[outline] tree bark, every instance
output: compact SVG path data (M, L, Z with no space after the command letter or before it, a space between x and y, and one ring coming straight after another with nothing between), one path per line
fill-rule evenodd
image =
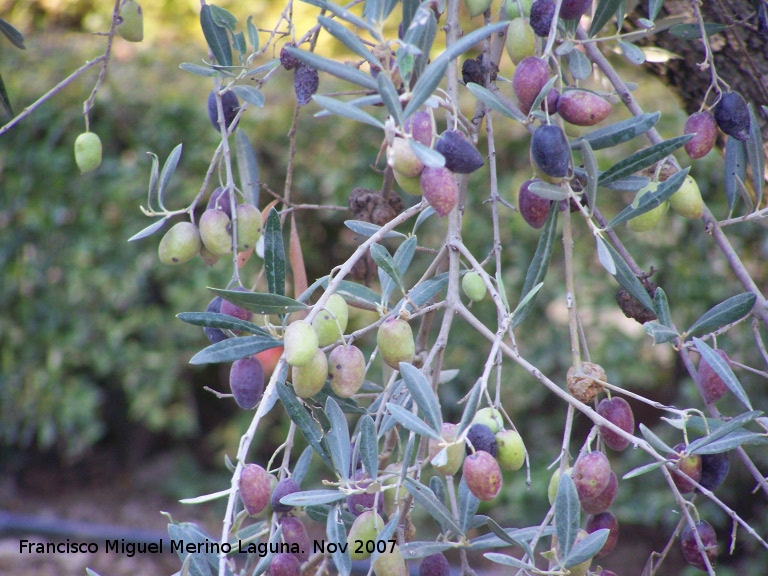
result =
M764 142L768 143L768 119L760 107L768 104L768 21L760 25L760 19L768 20L768 5L758 13L760 3L767 4L768 0L703 0L699 6L705 22L725 24L726 29L709 37L716 71L720 78L752 104L761 126ZM648 64L680 97L685 110L689 113L698 111L711 83L711 71L705 68L705 50L701 39L684 40L664 31L653 36L647 42L680 56L661 64ZM696 0L666 0L657 21L665 17L684 16L687 22L696 22L693 4ZM644 0L637 4L628 21L635 22L640 18L647 17L648 2ZM706 104L711 106L717 94L714 90L709 93Z

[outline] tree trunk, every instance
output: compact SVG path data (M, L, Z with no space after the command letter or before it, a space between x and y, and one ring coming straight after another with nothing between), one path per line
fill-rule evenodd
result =
M768 104L768 0L704 0L699 4L705 22L725 24L726 29L709 37L714 58L715 70L720 78L752 104L761 126L764 142L768 143L768 118L760 107ZM680 97L687 113L697 112L712 81L711 71L702 66L705 61L705 51L701 39L684 40L664 31L653 36L649 42L681 57L661 64L649 64ZM666 0L657 21L665 17L685 16L687 22L696 22L693 4L696 0ZM628 20L635 23L638 18L647 17L648 0L641 0ZM711 105L716 95L716 91L710 91L706 104ZM760 3L765 4L758 13Z

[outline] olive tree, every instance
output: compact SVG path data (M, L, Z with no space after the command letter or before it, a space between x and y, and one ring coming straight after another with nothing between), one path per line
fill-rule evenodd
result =
M663 551L649 550L645 574L657 573L677 537L688 563L711 574L727 547L698 509L708 501L731 518L734 535L768 548L762 535L716 494L732 465L743 466L753 478L759 498L768 497L768 483L749 450L765 443L766 420L736 373L766 371L741 362L741 352L717 346L734 332L748 335L762 363L768 362L763 339L768 310L752 268L729 240L729 228L752 226L763 219L765 83L737 80L765 73L748 44L765 49L766 3L741 13L716 3L608 0L506 0L500 7L483 0L334 2L306 0L317 9L317 22L305 30L296 28L290 1L276 23L255 22L244 3L231 11L202 1L199 24L209 52L179 66L211 87L207 113L220 138L197 194L180 202L165 195L188 142L152 156L147 199L141 211L152 221L130 241L158 241L158 258L164 265L227 266L232 272L229 284L212 288L206 312L181 312L180 320L203 329L211 344L192 357L191 364L230 363L231 394L215 393L253 415L227 462L232 481L220 491L187 500L190 504L225 499L222 534L208 534L195 524L170 522L171 538L204 545L204 552L180 552L184 570L194 574L350 573L354 562L368 562L376 575L405 574L409 564L421 562L421 574L448 574L444 553L460 561L462 573L471 575L477 554L522 573L612 574L598 565L617 543L618 523L610 508L620 485L637 489L649 474L664 478L680 517ZM322 210L343 210L347 207L301 204L292 198L298 120L310 111L318 122L358 123L376 129L382 152L370 161L379 189L356 188L348 195L353 217L344 223L359 239L355 250L342 264L309 279L303 255L313 239L302 234L302 222ZM675 350L700 396L691 406L667 406L615 381L613 358L592 353L579 305L590 276L602 291L611 291L624 314L642 324L650 344ZM741 288L685 324L626 239L654 231L670 206L676 217L701 221L700 242L713 242ZM284 181L260 181L257 139L237 127L255 109L286 105L283 97L269 92L270 81L282 73L294 74L293 122ZM552 453L549 486L531 485L531 437L502 398L505 386L540 387L562 420L562 442ZM74 159L83 172L98 169L103 150L88 116L111 62L113 41L142 41L143 10L135 0L116 2L104 54L71 74L66 83L97 65L102 71L84 110L86 129L75 141ZM641 108L623 71L644 64L650 53L664 64L685 94L690 118L665 140L657 129L661 113ZM567 313L567 345L550 353L567 359L567 374L548 371L525 351L539 317L545 286ZM548 493L550 510L516 528L480 505L497 498L513 474L526 475L530 489ZM526 130L530 177L519 186L515 207L499 191L501 149L511 124ZM726 155L721 183L728 213L713 215L686 165L705 156L719 143ZM285 442L266 461L254 461L252 444L257 430L272 410L291 422ZM540 232L536 248L513 266L506 258L505 230L518 218ZM480 373L464 375L456 340L483 351ZM655 431L636 421L628 399L655 412ZM2 136L57 92L55 88L0 129ZM318 50L318 38L328 36L345 55L342 61ZM627 471L620 463L629 445L643 454L643 463ZM594 272L577 275L575 250L587 250ZM310 544L306 522L325 525L325 540ZM446 389L459 396L459 418L450 423ZM432 533L414 530L414 517L432 518ZM1 29L14 44L24 46L22 36L6 22ZM578 414L592 423L585 436L573 428ZM358 309L374 312L351 330ZM515 273L522 279L520 291L508 288ZM341 89L322 94L324 81ZM473 245L480 227L485 245ZM510 382L512 369L526 375ZM308 447L295 450L300 434ZM716 403L728 398L726 413Z

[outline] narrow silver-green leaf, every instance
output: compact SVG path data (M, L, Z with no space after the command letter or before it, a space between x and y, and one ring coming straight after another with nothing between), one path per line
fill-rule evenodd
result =
M751 411L739 415L729 420L706 436L698 439L690 443L686 448L686 454L708 453L704 449L714 442L723 438L762 415L763 411Z
M558 202L569 198L569 192L557 185L542 181L535 181L529 185L529 191L542 198Z
M672 341L680 335L674 328L672 328L655 321L644 322L643 327L647 334L653 338L653 344L659 344Z
M385 544L384 550L391 551L392 547L391 541L399 522L399 512L395 511L390 517L387 523L377 535L376 540L377 543L370 558L371 565L374 565L381 554L378 541L383 541ZM380 498L384 496L381 493Z
M590 132L572 141L570 146L573 148L579 147L584 140L589 142L593 150L597 150L612 147L616 145L630 140L641 134L646 132L657 123L660 117L660 112L645 113Z
M260 176L257 158L254 150L249 139L244 130L237 130L235 134L237 166L240 179L240 186L249 203L258 207L260 195Z
M750 401L746 393L728 364L722 357L718 354L705 342L698 338L694 337L693 341L696 348L701 355L703 361L706 361L741 403L745 405L749 410L753 409Z
M414 224L413 233L414 234L416 233L421 224L436 213L434 209L429 205L427 208L421 211Z
M595 10L588 33L589 37L593 37L598 34L603 27L616 13L622 1L623 0L599 0L598 4Z
M294 466L291 477L300 485L301 485L309 469L312 457L313 450L311 446L306 446Z
M432 94L444 78L449 62L449 60L438 58L427 66L417 83L412 92L412 96L403 113L403 117L407 119L417 111L422 105Z
M230 41L226 29L216 24L212 15L211 5L203 4L201 8L200 17L201 27L206 41L217 63L222 66L228 67L232 66L232 55Z
M309 518L314 521L322 524L326 523L332 506L325 504L327 505L314 505L305 507L304 510ZM340 512L340 518L348 530L352 525L356 517L347 511L342 509Z
M489 108L500 113L508 118L516 120L520 122L524 122L526 118L522 112L510 102L505 102L493 93L482 86L471 82L466 86L475 97Z
M445 289L448 283L448 273L445 272L418 284L408 292L408 301L402 299L393 309L393 313L397 313L400 309L404 307L412 312L414 311L411 302L417 306L422 306Z
M315 94L312 98L319 105L332 114L340 116L373 126L377 128L384 129L384 124L379 120L373 116L357 107L351 105L343 101L325 96Z
M558 76L552 76L542 88L539 92L531 106L531 111L536 111L541 110L542 104L545 100L549 92L553 87L555 83L558 79ZM553 114L553 111L549 112Z
M164 210L164 196L170 181L177 167L183 148L183 146L180 142L172 151L166 160L161 171L158 186L157 198L159 206Z
M189 361L190 364L196 365L201 364L231 362L280 345L280 341L276 341L274 338L261 335L254 335L227 339L209 346L205 348L193 356Z
M724 181L724 185L728 206L729 214L732 212L736 202L738 187L737 180L745 181L746 175L746 165L747 161L746 152L746 147L744 142L732 137L727 137L725 151Z
M248 38L251 45L253 53L259 52L260 41L257 27L253 23L253 16L249 15L247 19L247 23L246 25L248 34Z
M750 292L746 292L731 297L711 308L695 321L686 332L692 336L702 336L743 318L751 312L756 300L756 295Z
M462 530L446 507L438 501L433 492L426 486L409 477L406 477L404 485L415 501L424 508L429 515L451 530L457 535L464 535Z
M177 315L180 320L198 326L225 329L236 331L241 331L264 336L270 336L269 332L263 328L252 323L226 314L207 312L184 312ZM280 341L275 339L276 346L280 345Z
M283 382L277 382L277 389L278 395L289 417L297 426L308 443L328 466L332 470L334 470L334 466L326 449L322 442L322 433L317 423L307 411L302 401L297 398L293 392Z
M678 24L669 28L668 33L678 38L685 40L695 40L701 38L701 29L699 23L690 23L686 24ZM710 36L719 32L720 32L726 28L726 25L718 23L708 23L704 23L705 35Z
M664 465L664 462L657 461L652 463L635 468L624 474L622 477L623 480L634 478L649 472L657 469Z
M241 85L234 85L231 89L240 99L248 103L256 106L260 108L263 108L265 101L263 93L253 86Z
M328 397L325 406L325 411L331 425L330 429L325 435L326 443L331 453L331 457L336 465L336 470L344 482L348 480L349 476L351 457L351 446L348 425L344 414L339 406L333 398Z
M644 287L637 277L632 271L622 257L609 243L605 245L611 253L614 263L617 268L617 272L614 277L620 285L624 288L643 306L650 311L655 313L655 309L653 301Z
M441 153L413 139L408 139L409 146L414 153L424 165L433 168L442 168L445 164L445 158Z
M583 192L586 196L587 202L588 212L591 217L596 206L597 183L599 174L598 164L591 145L589 141L585 139L581 141L580 147L582 154L582 160L586 176L586 185Z
M469 490L463 475L459 483L458 496L458 503L459 521L462 531L467 531L471 522L475 515L481 501Z
M339 490L325 490L319 489L317 490L312 490L296 492L285 496L280 500L281 503L292 506L302 506L328 504L347 498L345 494Z
M532 260L527 272L521 295L521 299L525 297L535 286L543 281L546 275L551 257L556 243L557 221L558 208L557 204L553 203L546 221L542 229L540 238ZM512 322L512 327L514 328L520 325L527 316L532 308L534 300L530 300L528 304L524 307L519 307Z
M264 556L260 558L253 572L252 576L259 576L267 571L275 554L270 550L278 549L282 540L282 527L279 523L275 531L271 533L268 541L267 552ZM218 566L215 566L216 572L218 575Z
M513 556L493 552L489 552L482 555L487 559L495 563L525 570L530 570L537 574L539 570L533 565L522 561Z
M661 287L657 287L654 293L653 300L654 298L654 306L660 323L674 330L674 325L672 321L668 302L665 291Z
M460 434L471 425L478 408L480 397L482 393L482 384L480 380L477 380L473 386L470 392L467 396L466 404L465 404L461 420L458 426L458 434Z
M284 49L290 54L309 66L317 70L325 72L344 80L371 90L377 90L377 85L376 80L369 75L355 68L318 55L316 54L293 47L285 47Z
M442 418L440 408L436 398L435 393L425 375L417 368L409 363L401 362L399 366L404 382L414 400L421 411L426 421L438 435L440 434L442 423Z
M280 218L276 210L272 208L267 218L264 229L264 268L267 280L268 290L271 294L284 295L285 287L285 255Z
M406 272L412 260L416 247L417 240L416 236L410 236L397 249L393 257L393 261L400 273L402 277ZM389 276L385 275L383 281L381 281L382 291L382 301L387 302L395 285L394 281Z
M340 576L348 576L351 572L351 558L349 552L345 525L341 518L339 505L335 505L329 512L326 528L327 541L339 544L331 554L332 559Z
M664 0L649 0L649 5L648 9L649 19L654 22L664 4Z
M22 50L26 48L24 44L24 37L22 33L4 19L0 18L0 32L17 48Z
M399 98L398 92L388 74L383 71L378 74L376 79L380 96L387 110L398 126L403 126L403 110Z
M232 13L225 9L215 5L211 5L211 17L216 25L227 29L233 32L237 23L237 19Z
M209 290L229 301L245 309L255 313L264 315L289 313L308 309L308 306L291 298L277 294L218 289L209 287Z
M604 240L600 236L596 235L595 237L598 260L608 273L615 276L617 272L616 265L608 248Z
M348 29L337 21L326 16L318 16L317 20L327 31L351 51L375 66L381 65L358 37Z
M168 217L157 220L149 226L138 232L129 238L128 241L129 242L135 241L149 236L155 233L163 228L165 224L168 220Z
M669 155L676 150L681 147L692 138L695 134L686 134L670 139L641 150L618 162L613 166L602 173L597 184L605 185L630 175L642 169L650 166Z
M382 38L376 27L372 26L367 22L348 10L329 1L321 0L302 0L307 3L325 9L329 11L341 19L351 24L357 28L364 29L374 37L378 42L382 41Z
M606 225L606 229L611 229L618 225L648 212L660 206L667 200L681 187L685 180L690 169L689 167L676 173L665 181L657 185L655 191L644 194L636 205L633 203L628 206L617 215Z
M566 55L566 59L569 71L574 78L578 80L583 80L589 77L592 72L592 63L585 54L578 50L573 50Z
M181 69L195 75L205 77L214 77L218 75L218 72L214 69L207 66L203 66L191 63L182 63L178 66Z
M610 530L603 528L589 534L584 538L573 546L569 554L567 554L564 560L564 568L571 568L594 557L603 547L610 533Z
M360 432L358 445L363 465L372 479L378 477L378 444L375 426L373 419L367 414L360 419Z
M482 27L462 36L459 40L452 44L426 68L413 89L412 97L405 110L403 117L407 118L415 112L426 100L432 94L443 78L450 62L479 42L496 32L506 28L509 24L505 21Z
M364 221L352 220L348 220L343 223L350 229L361 236L370 237L376 234L381 230L381 226ZM399 232L393 230L386 233L383 238L403 238L406 236Z
M386 406L393 418L407 429L412 431L419 435L428 437L437 440L441 440L441 436L427 424L412 413L399 405L389 402Z
M375 243L370 246L370 253L372 258L382 272L391 278L404 293L405 289L400 272L392 257L385 247L377 243Z
M417 559L446 551L457 547L457 545L451 542L419 541L407 542L400 547L403 557L410 559Z
M646 61L645 53L638 47L632 43L620 40L619 45L623 55L630 62L635 65L641 65Z
M148 188L148 192L147 201L149 209L153 209L156 204L159 175L159 158L155 153L148 152L152 159L152 163Z
M554 521L562 558L567 558L572 548L579 530L580 514L580 507L578 495L575 485L569 474L563 474L559 483L554 504L555 519Z
M639 428L641 433L648 442L658 451L668 453L672 453L673 449L669 445L664 442L644 424L640 423Z
M745 144L748 162L752 168L752 180L756 197L755 205L760 207L763 192L763 188L765 168L765 154L763 148L763 142L760 125L754 111L751 102L748 106L750 118L750 122L749 137Z

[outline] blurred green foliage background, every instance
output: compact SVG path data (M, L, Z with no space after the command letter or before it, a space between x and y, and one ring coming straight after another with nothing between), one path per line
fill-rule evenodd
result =
M225 261L210 269L198 260L177 268L162 267L155 254L159 235L128 244L125 240L151 222L138 209L145 201L152 151L164 159L177 143L184 143L182 160L167 196L168 207L184 207L197 194L219 137L210 127L204 104L212 82L179 70L179 62L199 62L206 57L195 1L145 2L146 40L135 46L117 39L107 78L89 121L104 143L104 162L98 171L80 176L72 156L73 141L84 128L82 108L98 72L86 74L0 139L0 441L6 454L38 449L73 463L106 439L131 446L137 431L177 442L201 441L209 457L232 451L250 416L203 391L203 385L226 392L227 367L190 367L187 360L207 343L201 330L174 319L175 313L204 309L211 296L205 286L224 287L230 277ZM577 299L591 358L605 367L611 382L668 405L703 407L689 378L669 346L653 346L639 325L623 316L614 301L616 285L598 263L589 230L576 223ZM83 63L101 53L109 17L109 2L0 1L0 15L25 32L27 51L18 51L0 38L0 72L17 113ZM700 224L668 214L656 231L639 235L622 228L618 234L642 266L660 271L652 279L666 290L678 328L686 326L713 305L742 290ZM312 119L317 107L310 104L300 115L292 199L306 203L344 205L353 187L380 188L381 177L372 169L382 138L375 129L339 119ZM501 377L503 402L531 451L532 490L526 490L524 474L509 475L503 495L492 506L517 525L542 517L546 509L547 465L556 460L566 410L519 368L505 364ZM535 312L517 332L520 351L554 380L562 383L570 360L564 301L562 250L558 245ZM266 107L248 111L241 123L257 150L263 183L276 192L283 189L293 105L292 75L282 70L265 87ZM297 214L310 283L352 253L356 241L342 223L350 213L314 211ZM657 473L624 483L614 508L621 523L671 530L677 521L671 496ZM446 420L458 420L461 408L456 405L478 376L489 348L456 320L444 367L462 369L458 378L440 390ZM514 307L539 236L515 212L502 207L504 282ZM494 117L501 194L514 205L516 188L530 175L527 135L519 125ZM487 166L470 179L464 229L465 241L482 260L492 248ZM674 97L650 74L623 66L622 71L640 86L636 92L646 110L662 110L661 133L668 137L680 134L685 118ZM746 494L754 487L742 465L734 460L730 479L719 495L764 534L768 519ZM731 227L728 234L760 286L765 286L767 242L759 225ZM713 213L725 216L721 157L715 152L691 168ZM747 323L717 341L739 363L760 367L759 355ZM261 28L272 27L283 6L276 2L255 5L222 1L243 22L250 13ZM254 444L265 458L283 441L288 422L276 408ZM635 416L672 444L680 440L671 428L659 425L661 413L634 401ZM764 379L745 370L736 370L757 409L766 404ZM420 244L435 248L441 245L444 225L434 217L419 231ZM610 457L618 475L646 462L641 452L632 450ZM632 200L630 195L602 191L598 205L611 216ZM729 519L709 502L701 505L711 523L727 535ZM311 25L317 9L296 3L296 27L301 32ZM642 145L635 141L599 156L603 168ZM407 279L414 283L432 259L428 253L417 255ZM739 556L767 559L747 537L738 542ZM495 326L495 310L487 300L473 309L490 326ZM321 74L321 93L348 88ZM762 471L768 467L765 450L748 450ZM575 442L586 436L589 422L577 417ZM741 408L725 399L721 411L736 414ZM245 277L257 278L259 262L250 262ZM512 64L504 57L500 74L511 78ZM465 114L474 100L462 89ZM485 151L484 128L478 146ZM406 205L417 201L403 194Z

